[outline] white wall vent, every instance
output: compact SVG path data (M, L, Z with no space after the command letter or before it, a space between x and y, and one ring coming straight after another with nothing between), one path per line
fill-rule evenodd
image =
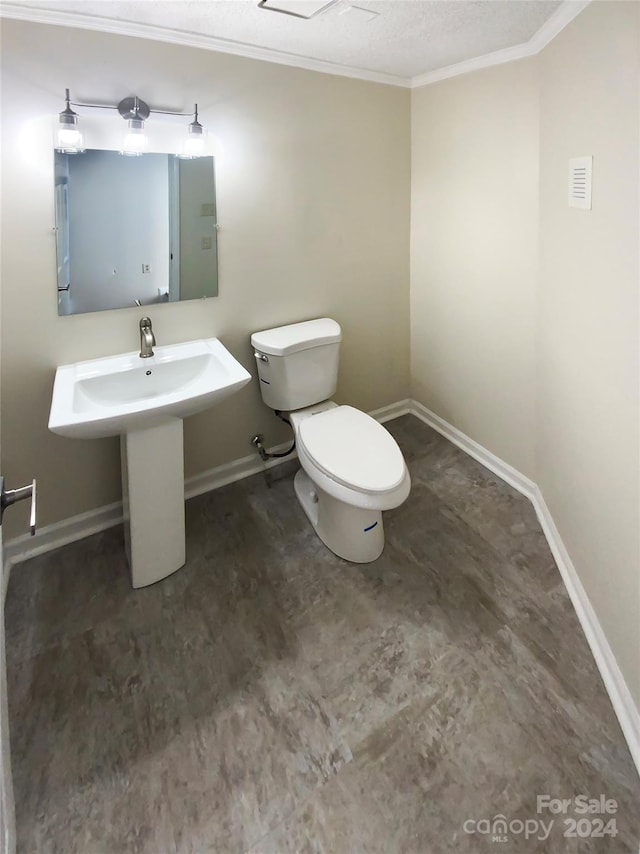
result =
M569 191L568 202L570 207L588 210L592 209L592 168L593 156L585 156L569 159Z

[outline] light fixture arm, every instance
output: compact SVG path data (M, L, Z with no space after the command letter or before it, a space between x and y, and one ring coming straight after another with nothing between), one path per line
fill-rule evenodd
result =
M69 90L65 89L68 109L70 106L88 109L95 109L99 110L110 109L117 110L123 119L128 120L133 118L135 119L144 120L148 118L150 114L159 114L188 117L194 114L192 113L162 109L152 108L143 100L135 95L123 99L117 104L102 104L79 102L73 102L69 100ZM134 115L137 111L140 115Z

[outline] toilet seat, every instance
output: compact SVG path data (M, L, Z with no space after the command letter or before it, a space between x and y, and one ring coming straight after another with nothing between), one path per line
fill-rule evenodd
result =
M392 492L400 487L407 478L405 462L399 447L389 432L369 415L350 406L338 406L306 418L300 423L298 431L298 442L304 454L314 466L328 477L351 490L370 495L379 495Z

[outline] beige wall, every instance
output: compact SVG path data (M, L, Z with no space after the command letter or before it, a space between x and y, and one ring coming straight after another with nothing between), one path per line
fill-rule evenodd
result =
M626 679L640 708L640 575L639 346L639 271L638 158L639 148L638 95L640 7L637 3L592 3L541 53L540 214L540 272L538 292L538 351L536 449L536 478ZM567 207L568 157L593 154L593 210L588 212Z
M410 147L409 94L406 90L190 48L99 33L2 20L2 90L3 472L13 484L39 479L39 521L44 525L120 499L118 440L72 441L48 433L47 422L55 365L135 349L138 345L138 308L65 318L57 317L53 221L53 160L49 135L39 156L33 157L24 141L61 109L65 86L80 100L115 101L135 91L153 105L189 108L197 100L202 120L223 147L216 167L219 232L219 299L158 306L150 312L159 344L215 335L255 374L249 335L253 330L323 315L335 317L343 326L344 342L337 399L370 410L408 396L408 272ZM284 441L288 434L262 403L254 382L223 406L186 420L185 461L187 476L250 453L249 436L261 430L270 442ZM6 521L5 537L25 531L27 508L17 508Z
M412 102L412 185L411 306L413 396L538 483L636 702L640 707L640 532L638 262L638 92L640 7L637 3L592 2L539 56L414 90ZM587 212L567 207L569 157L590 154L594 157L593 211Z
M533 475L533 392L538 210L538 86L535 60L524 60L414 90L412 101L412 199L411 270L412 396L526 474Z

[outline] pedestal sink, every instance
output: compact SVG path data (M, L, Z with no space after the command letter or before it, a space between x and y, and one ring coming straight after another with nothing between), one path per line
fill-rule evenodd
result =
M160 580L180 568L185 563L183 418L216 404L246 385L252 377L216 338L156 347L154 356L142 360L136 352L57 367L49 423L50 431L71 438L96 438L120 435L126 548L134 588L146 586Z

